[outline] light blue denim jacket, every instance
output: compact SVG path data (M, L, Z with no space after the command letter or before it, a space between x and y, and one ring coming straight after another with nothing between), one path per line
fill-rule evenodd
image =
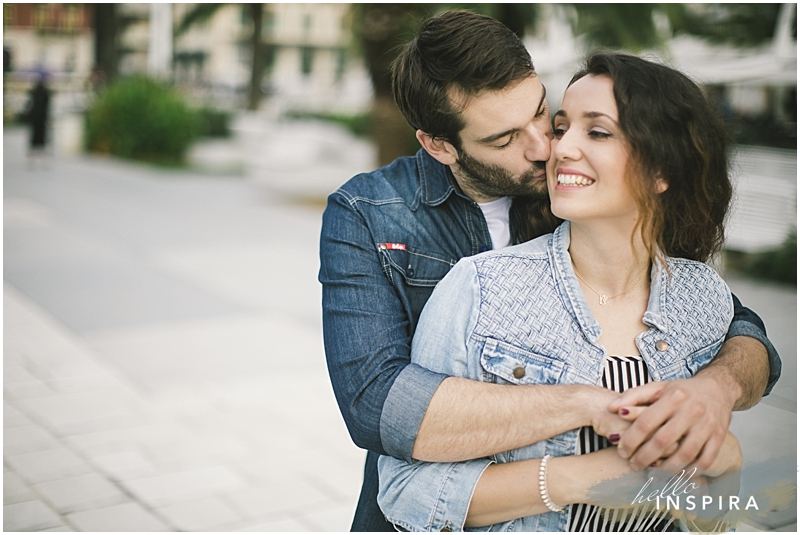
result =
M436 288L423 311L412 345L412 362L438 373L503 384L600 384L605 351L598 341L601 331L586 302L571 265L568 249L570 233L568 221L553 233L514 247L461 259ZM691 377L712 359L723 343L733 314L733 302L727 285L709 266L697 262L669 258L669 274L656 262L652 268L650 299L642 322L650 328L636 337L636 343L653 380L671 380ZM463 530L469 504L476 485L485 468L493 463L576 454L578 430L572 430L542 442L487 458L457 463L407 462L386 456L379 458L379 504L388 520L400 528L415 531ZM561 513L549 512L483 528L474 531L566 531L570 507Z

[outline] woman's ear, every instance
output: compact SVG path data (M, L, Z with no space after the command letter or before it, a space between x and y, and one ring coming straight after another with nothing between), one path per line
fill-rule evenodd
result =
M664 192L668 189L669 185L667 181L666 181L662 178L657 178L655 184L655 189L657 194L660 194Z
M422 147L434 158L441 163L448 166L456 164L458 156L456 149L448 142L441 139L435 138L427 134L420 130L416 130L416 137Z

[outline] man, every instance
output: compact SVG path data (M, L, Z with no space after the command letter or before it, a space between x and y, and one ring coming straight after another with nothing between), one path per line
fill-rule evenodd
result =
M715 457L728 426L732 410L750 407L778 380L781 362L765 334L761 319L738 303L727 341L714 363L690 380L650 384L621 396L594 386L536 386L511 388L439 375L409 363L410 345L420 312L436 284L460 258L524 241L553 227L540 208L547 198L544 171L552 136L545 90L536 76L529 54L516 36L497 21L470 12L447 12L425 22L417 38L407 45L394 64L393 82L396 101L423 148L415 157L402 158L375 172L356 176L331 196L323 219L320 279L323 285L323 325L328 365L337 400L354 442L368 451L363 487L352 529L356 531L394 531L377 507L377 456L383 453L407 460L456 461L476 458L520 447L589 424L601 435L620 434L620 453L639 469L665 456L667 468L678 469L689 464L708 466ZM623 418L627 406L651 404L630 426Z

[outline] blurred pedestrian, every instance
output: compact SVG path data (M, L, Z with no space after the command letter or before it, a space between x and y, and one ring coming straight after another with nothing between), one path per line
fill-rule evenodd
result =
M34 158L38 156L43 157L48 139L47 138L47 131L51 100L51 90L47 87L45 75L41 75L35 86L30 92L28 107L26 114L26 118L31 128L29 155L32 163Z

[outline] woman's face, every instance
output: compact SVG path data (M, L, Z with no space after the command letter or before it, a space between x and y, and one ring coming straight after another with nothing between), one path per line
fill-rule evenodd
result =
M572 84L565 93L561 108L554 116L554 138L551 143L551 155L547 168L547 179L552 211L557 217L574 222L618 219L628 222L635 222L638 214L638 207L626 184L625 174L630 154L630 150L618 122L619 116L613 93L613 83L609 77L587 75Z

